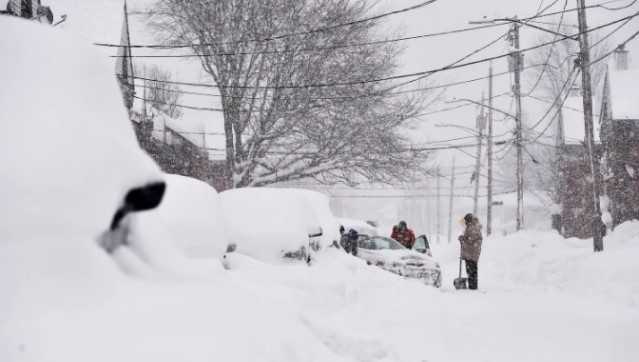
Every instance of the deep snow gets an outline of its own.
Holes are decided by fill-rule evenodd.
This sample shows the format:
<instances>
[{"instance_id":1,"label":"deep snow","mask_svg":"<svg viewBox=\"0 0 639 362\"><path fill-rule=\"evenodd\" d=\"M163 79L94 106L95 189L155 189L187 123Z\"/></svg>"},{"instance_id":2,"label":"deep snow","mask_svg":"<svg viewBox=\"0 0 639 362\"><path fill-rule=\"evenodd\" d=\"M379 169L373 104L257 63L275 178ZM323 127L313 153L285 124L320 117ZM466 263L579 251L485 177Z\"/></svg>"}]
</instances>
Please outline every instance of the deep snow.
<instances>
[{"instance_id":1,"label":"deep snow","mask_svg":"<svg viewBox=\"0 0 639 362\"><path fill-rule=\"evenodd\" d=\"M551 231L533 230L485 239L480 268L480 292L455 291L450 287L457 271L458 244L433 244L433 254L444 270L444 285L440 290L388 273L331 247L318 254L312 265L269 263L238 253L226 254L227 271L216 256L224 242L220 229L233 230L231 223L215 228L215 201L215 191L188 179L168 176L167 201L155 212L133 216L129 244L110 256L98 247L94 237L108 225L109 218L128 187L160 176L156 166L139 151L125 117L111 68L88 48L52 29L2 18L0 33L16 33L41 39L37 48L9 36L0 43L0 53L16 56L0 57L2 69L30 68L20 78L0 72L3 88L0 107L2 133L0 228L0 362L58 362L291 361L629 361L639 361L639 262L639 222L622 225L606 239L606 251L593 255L589 241L561 238ZM290 190L264 196L288 229L306 232L307 222L332 225L320 196L302 199ZM239 213L233 222L255 235L278 224L260 214ZM187 211L204 217L182 220ZM173 190L185 198L172 198ZM37 99L38 108L26 99Z\"/></svg>"}]
</instances>

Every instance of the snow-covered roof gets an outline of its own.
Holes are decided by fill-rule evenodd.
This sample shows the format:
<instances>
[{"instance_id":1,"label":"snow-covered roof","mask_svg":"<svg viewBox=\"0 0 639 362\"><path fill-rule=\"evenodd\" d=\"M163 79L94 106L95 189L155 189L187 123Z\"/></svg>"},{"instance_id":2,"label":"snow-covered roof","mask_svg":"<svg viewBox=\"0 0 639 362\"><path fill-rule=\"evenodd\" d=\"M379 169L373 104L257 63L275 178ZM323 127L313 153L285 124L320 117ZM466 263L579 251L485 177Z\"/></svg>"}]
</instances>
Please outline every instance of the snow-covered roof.
<instances>
[{"instance_id":1,"label":"snow-covered roof","mask_svg":"<svg viewBox=\"0 0 639 362\"><path fill-rule=\"evenodd\" d=\"M611 66L608 73L609 79L609 87L611 105L612 119L618 120L627 119L632 119L639 120L639 67L635 66L627 70L615 70Z\"/></svg>"}]
</instances>

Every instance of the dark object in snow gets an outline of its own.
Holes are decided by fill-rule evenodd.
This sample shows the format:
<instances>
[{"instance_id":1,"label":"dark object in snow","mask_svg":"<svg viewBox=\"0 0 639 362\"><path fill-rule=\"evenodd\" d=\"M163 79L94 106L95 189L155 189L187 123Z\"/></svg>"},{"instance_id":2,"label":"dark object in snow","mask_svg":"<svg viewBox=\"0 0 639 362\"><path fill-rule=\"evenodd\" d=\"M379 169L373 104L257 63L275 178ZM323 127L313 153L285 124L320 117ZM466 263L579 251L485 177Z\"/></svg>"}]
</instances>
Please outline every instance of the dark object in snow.
<instances>
[{"instance_id":1,"label":"dark object in snow","mask_svg":"<svg viewBox=\"0 0 639 362\"><path fill-rule=\"evenodd\" d=\"M45 22L49 24L53 24L54 17L51 8L48 6L40 6L37 8L36 19L41 22Z\"/></svg>"},{"instance_id":2,"label":"dark object in snow","mask_svg":"<svg viewBox=\"0 0 639 362\"><path fill-rule=\"evenodd\" d=\"M231 243L227 245L226 252L227 253L235 252L237 249L237 245L235 243Z\"/></svg>"},{"instance_id":3,"label":"dark object in snow","mask_svg":"<svg viewBox=\"0 0 639 362\"><path fill-rule=\"evenodd\" d=\"M453 284L456 290L464 289L468 289L467 282L468 282L468 278L463 278L462 275L462 260L460 256L459 263L459 277L454 279Z\"/></svg>"},{"instance_id":4,"label":"dark object in snow","mask_svg":"<svg viewBox=\"0 0 639 362\"><path fill-rule=\"evenodd\" d=\"M165 192L166 186L165 182L159 181L148 184L144 186L131 189L126 195L122 206L117 210L112 219L110 226L109 231L104 234L100 237L99 243L107 252L111 253L118 247L126 244L126 240L129 228L121 223L129 213L134 212L144 211L156 208L161 202Z\"/></svg>"},{"instance_id":5,"label":"dark object in snow","mask_svg":"<svg viewBox=\"0 0 639 362\"><path fill-rule=\"evenodd\" d=\"M340 238L340 243L342 247L347 253L357 256L358 252L358 248L357 244L360 237L359 233L355 229L351 229L347 232L342 233L341 240Z\"/></svg>"},{"instance_id":6,"label":"dark object in snow","mask_svg":"<svg viewBox=\"0 0 639 362\"><path fill-rule=\"evenodd\" d=\"M468 278L468 289L473 290L477 290L478 286L478 262L476 261L469 260L465 260L466 271Z\"/></svg>"}]
</instances>

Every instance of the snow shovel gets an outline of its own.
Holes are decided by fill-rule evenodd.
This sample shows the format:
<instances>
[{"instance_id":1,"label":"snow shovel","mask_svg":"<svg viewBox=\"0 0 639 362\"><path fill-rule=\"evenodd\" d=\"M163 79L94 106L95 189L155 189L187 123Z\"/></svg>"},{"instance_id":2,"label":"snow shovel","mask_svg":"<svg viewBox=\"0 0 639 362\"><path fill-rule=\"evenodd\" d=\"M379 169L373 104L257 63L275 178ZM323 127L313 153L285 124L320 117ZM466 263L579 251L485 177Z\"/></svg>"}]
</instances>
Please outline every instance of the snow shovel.
<instances>
[{"instance_id":1,"label":"snow shovel","mask_svg":"<svg viewBox=\"0 0 639 362\"><path fill-rule=\"evenodd\" d=\"M462 259L460 254L459 263L459 277L455 279L454 280L453 282L455 289L459 290L462 289L468 289L468 278L462 278Z\"/></svg>"}]
</instances>

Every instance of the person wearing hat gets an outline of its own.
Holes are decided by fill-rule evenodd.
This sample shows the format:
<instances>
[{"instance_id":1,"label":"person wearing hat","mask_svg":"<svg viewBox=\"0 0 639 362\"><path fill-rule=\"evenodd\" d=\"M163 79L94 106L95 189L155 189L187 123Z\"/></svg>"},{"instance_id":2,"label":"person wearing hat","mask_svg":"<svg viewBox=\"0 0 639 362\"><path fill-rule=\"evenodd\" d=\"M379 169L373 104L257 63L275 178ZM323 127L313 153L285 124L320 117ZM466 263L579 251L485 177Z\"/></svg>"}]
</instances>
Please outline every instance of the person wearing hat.
<instances>
[{"instance_id":1,"label":"person wearing hat","mask_svg":"<svg viewBox=\"0 0 639 362\"><path fill-rule=\"evenodd\" d=\"M483 238L481 232L481 226L478 219L473 214L469 213L464 216L465 230L463 235L459 236L459 240L461 244L461 256L465 263L468 280L469 289L476 290L478 287L478 262L481 251L481 246Z\"/></svg>"},{"instance_id":2,"label":"person wearing hat","mask_svg":"<svg viewBox=\"0 0 639 362\"><path fill-rule=\"evenodd\" d=\"M392 230L391 238L397 241L405 247L411 250L415 242L415 236L413 231L407 227L407 223L404 221L400 221L398 225L393 227L393 232Z\"/></svg>"},{"instance_id":3,"label":"person wearing hat","mask_svg":"<svg viewBox=\"0 0 639 362\"><path fill-rule=\"evenodd\" d=\"M347 233L345 227L341 225L339 230L341 235L340 242L341 247L348 253L353 254L351 255L357 256L357 244L359 237L359 233L354 229L350 229Z\"/></svg>"}]
</instances>

